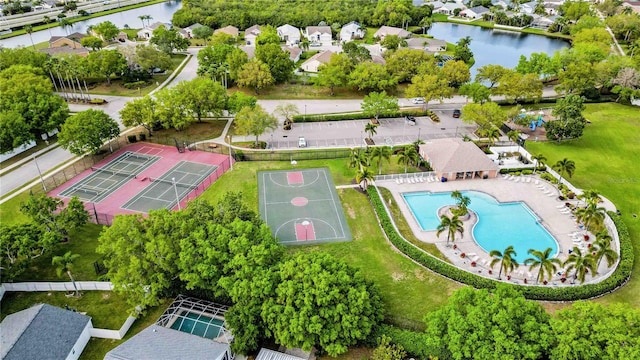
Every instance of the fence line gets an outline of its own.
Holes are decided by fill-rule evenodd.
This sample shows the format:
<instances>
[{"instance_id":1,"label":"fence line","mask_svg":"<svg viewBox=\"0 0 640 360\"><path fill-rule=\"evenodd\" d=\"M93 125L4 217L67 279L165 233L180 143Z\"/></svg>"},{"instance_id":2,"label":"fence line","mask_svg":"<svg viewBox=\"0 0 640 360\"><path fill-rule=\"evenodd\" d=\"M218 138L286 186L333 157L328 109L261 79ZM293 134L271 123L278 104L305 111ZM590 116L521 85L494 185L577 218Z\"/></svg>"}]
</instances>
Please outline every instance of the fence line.
<instances>
[{"instance_id":1,"label":"fence line","mask_svg":"<svg viewBox=\"0 0 640 360\"><path fill-rule=\"evenodd\" d=\"M409 173L395 174L377 175L373 176L375 181L390 180L400 179L419 178L427 178L432 176L436 177L436 173L432 171L426 172L419 172Z\"/></svg>"},{"instance_id":2,"label":"fence line","mask_svg":"<svg viewBox=\"0 0 640 360\"><path fill-rule=\"evenodd\" d=\"M129 316L125 321L119 330L103 329L98 328L94 328L90 329L90 333L91 337L99 338L112 339L120 340L124 337L136 319L135 317Z\"/></svg>"},{"instance_id":3,"label":"fence line","mask_svg":"<svg viewBox=\"0 0 640 360\"><path fill-rule=\"evenodd\" d=\"M5 292L34 292L57 291L75 291L75 288L72 282L21 282L19 283L3 283L2 286ZM75 282L78 290L85 291L95 290L102 291L109 291L113 290L113 284L110 282L82 281Z\"/></svg>"}]
</instances>

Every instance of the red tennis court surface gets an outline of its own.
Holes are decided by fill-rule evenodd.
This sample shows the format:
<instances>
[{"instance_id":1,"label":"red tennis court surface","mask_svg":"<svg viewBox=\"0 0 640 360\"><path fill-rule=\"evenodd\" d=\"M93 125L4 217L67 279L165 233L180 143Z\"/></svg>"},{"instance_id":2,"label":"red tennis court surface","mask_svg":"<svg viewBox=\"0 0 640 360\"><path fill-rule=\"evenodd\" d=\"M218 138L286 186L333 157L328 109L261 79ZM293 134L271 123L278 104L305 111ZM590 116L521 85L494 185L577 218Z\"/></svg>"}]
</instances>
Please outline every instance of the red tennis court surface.
<instances>
[{"instance_id":1,"label":"red tennis court surface","mask_svg":"<svg viewBox=\"0 0 640 360\"><path fill-rule=\"evenodd\" d=\"M294 172L287 172L287 180L289 185L300 184L304 184L304 180L302 172L298 171Z\"/></svg>"},{"instance_id":2,"label":"red tennis court surface","mask_svg":"<svg viewBox=\"0 0 640 360\"><path fill-rule=\"evenodd\" d=\"M110 224L113 216L119 214L146 213L146 211L138 211L122 208L128 201L138 196L153 184L148 178L161 178L168 176L173 176L172 170L180 163L191 163L211 167L212 171L198 184L193 186L193 190L187 192L181 191L179 196L181 204L177 205L177 201L170 205L173 209L184 208L189 200L193 199L205 190L226 171L230 168L230 161L229 156L201 151L186 151L180 154L175 147L148 143L135 143L121 149L94 165L94 168L103 169L114 168L115 160L125 158L127 153L160 158L149 166L145 168L133 178L128 179L117 186L107 189L108 194L104 196L96 196L96 202L86 202L86 207L94 221L103 224ZM67 202L71 198L63 194L74 193L74 187L82 190L87 178L96 175L92 169L88 169L48 193L49 196L58 197ZM149 199L148 209L164 208Z\"/></svg>"}]
</instances>

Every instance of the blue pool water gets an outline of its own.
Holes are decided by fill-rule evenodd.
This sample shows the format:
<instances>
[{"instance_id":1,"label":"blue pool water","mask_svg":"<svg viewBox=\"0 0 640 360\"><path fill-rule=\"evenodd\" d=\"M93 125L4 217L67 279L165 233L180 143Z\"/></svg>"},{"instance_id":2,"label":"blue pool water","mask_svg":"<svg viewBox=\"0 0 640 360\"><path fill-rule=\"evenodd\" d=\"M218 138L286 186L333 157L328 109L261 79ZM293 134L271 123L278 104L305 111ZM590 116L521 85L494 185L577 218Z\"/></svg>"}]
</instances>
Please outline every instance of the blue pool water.
<instances>
[{"instance_id":1,"label":"blue pool water","mask_svg":"<svg viewBox=\"0 0 640 360\"><path fill-rule=\"evenodd\" d=\"M196 313L186 311L182 311L179 318L172 324L171 329L177 330L195 335L209 339L214 339L219 336L225 321L211 317L210 317Z\"/></svg>"},{"instance_id":2,"label":"blue pool water","mask_svg":"<svg viewBox=\"0 0 640 360\"><path fill-rule=\"evenodd\" d=\"M538 223L538 219L525 203L521 202L499 203L496 199L489 195L480 192L466 191L461 193L470 198L471 202L468 208L475 212L479 220L473 228L473 236L477 244L486 251L497 250L502 251L512 244L517 253L515 258L521 265L529 256L528 249L544 250L548 247L552 247L552 254L557 254L558 248L557 242L545 228ZM450 192L442 193L415 192L402 194L405 200L422 229L426 231L436 230L440 222L438 215L438 209L444 206L455 205ZM471 234L464 234L466 240ZM441 237L447 235L442 233Z\"/></svg>"}]
</instances>

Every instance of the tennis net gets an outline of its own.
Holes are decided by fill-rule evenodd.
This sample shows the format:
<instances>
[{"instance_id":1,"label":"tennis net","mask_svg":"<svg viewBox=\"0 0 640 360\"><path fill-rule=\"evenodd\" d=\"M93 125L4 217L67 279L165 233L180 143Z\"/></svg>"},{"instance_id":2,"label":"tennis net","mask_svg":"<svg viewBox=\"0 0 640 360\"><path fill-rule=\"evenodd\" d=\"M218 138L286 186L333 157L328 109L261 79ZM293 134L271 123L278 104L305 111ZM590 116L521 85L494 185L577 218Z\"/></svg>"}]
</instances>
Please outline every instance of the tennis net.
<instances>
[{"instance_id":1,"label":"tennis net","mask_svg":"<svg viewBox=\"0 0 640 360\"><path fill-rule=\"evenodd\" d=\"M128 157L136 159L144 160L148 160L151 159L147 156L137 154L133 153L129 153Z\"/></svg>"},{"instance_id":2,"label":"tennis net","mask_svg":"<svg viewBox=\"0 0 640 360\"><path fill-rule=\"evenodd\" d=\"M98 195L104 190L102 189L91 187L89 187L85 185L86 186L80 186L75 189L78 191L97 196Z\"/></svg>"},{"instance_id":3,"label":"tennis net","mask_svg":"<svg viewBox=\"0 0 640 360\"><path fill-rule=\"evenodd\" d=\"M172 180L168 179L162 179L149 177L150 182L157 182L173 186L174 182ZM193 189L197 188L198 184L187 184L176 182L175 181L175 185L184 188L189 189Z\"/></svg>"},{"instance_id":4,"label":"tennis net","mask_svg":"<svg viewBox=\"0 0 640 360\"><path fill-rule=\"evenodd\" d=\"M108 169L101 168L91 167L91 170L95 172L100 172L112 175L121 176L125 177L136 178L136 173L131 173L119 171L116 171Z\"/></svg>"}]
</instances>

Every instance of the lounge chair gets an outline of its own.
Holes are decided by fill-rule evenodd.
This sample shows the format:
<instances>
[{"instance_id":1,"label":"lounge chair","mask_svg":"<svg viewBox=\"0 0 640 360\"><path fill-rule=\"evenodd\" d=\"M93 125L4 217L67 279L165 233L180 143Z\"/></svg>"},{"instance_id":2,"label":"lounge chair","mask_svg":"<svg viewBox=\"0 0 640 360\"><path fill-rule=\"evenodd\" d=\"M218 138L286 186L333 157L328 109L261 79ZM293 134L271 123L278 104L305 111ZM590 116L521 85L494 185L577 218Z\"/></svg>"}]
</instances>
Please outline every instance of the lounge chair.
<instances>
[{"instance_id":1,"label":"lounge chair","mask_svg":"<svg viewBox=\"0 0 640 360\"><path fill-rule=\"evenodd\" d=\"M515 177L514 183L515 181L516 183L520 181L520 177Z\"/></svg>"},{"instance_id":2,"label":"lounge chair","mask_svg":"<svg viewBox=\"0 0 640 360\"><path fill-rule=\"evenodd\" d=\"M531 182L531 178L529 177L527 177L526 180L527 183L530 183Z\"/></svg>"},{"instance_id":3,"label":"lounge chair","mask_svg":"<svg viewBox=\"0 0 640 360\"><path fill-rule=\"evenodd\" d=\"M506 179L510 176L508 174L504 174L501 176L505 179Z\"/></svg>"},{"instance_id":4,"label":"lounge chair","mask_svg":"<svg viewBox=\"0 0 640 360\"><path fill-rule=\"evenodd\" d=\"M561 209L566 207L566 205L560 205L556 206L556 208Z\"/></svg>"},{"instance_id":5,"label":"lounge chair","mask_svg":"<svg viewBox=\"0 0 640 360\"><path fill-rule=\"evenodd\" d=\"M540 184L539 180L536 179L534 182L535 185L539 185Z\"/></svg>"}]
</instances>

